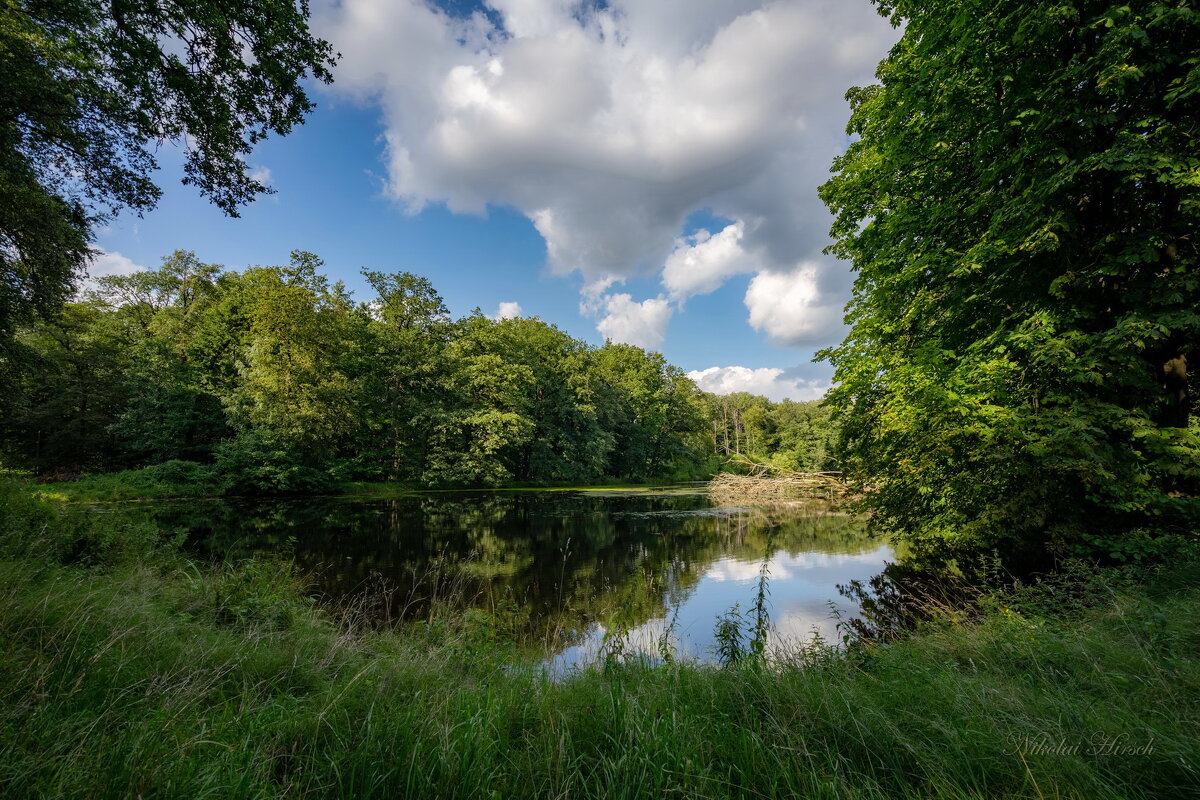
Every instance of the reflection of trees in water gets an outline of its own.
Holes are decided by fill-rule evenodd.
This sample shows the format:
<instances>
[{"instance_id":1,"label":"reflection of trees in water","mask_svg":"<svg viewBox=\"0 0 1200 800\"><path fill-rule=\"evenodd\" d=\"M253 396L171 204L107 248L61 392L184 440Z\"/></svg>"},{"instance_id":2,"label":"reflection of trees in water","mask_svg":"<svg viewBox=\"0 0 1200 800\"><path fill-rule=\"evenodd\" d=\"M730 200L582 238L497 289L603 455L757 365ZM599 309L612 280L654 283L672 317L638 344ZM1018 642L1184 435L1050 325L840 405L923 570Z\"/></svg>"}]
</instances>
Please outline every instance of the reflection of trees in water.
<instances>
[{"instance_id":1,"label":"reflection of trees in water","mask_svg":"<svg viewBox=\"0 0 1200 800\"><path fill-rule=\"evenodd\" d=\"M577 641L596 622L634 627L662 615L685 600L714 561L727 557L756 562L778 551L859 554L879 546L866 535L862 522L818 504L782 504L741 509L711 509L704 495L659 495L599 496L550 492L476 495L436 494L367 501L309 498L299 500L233 501L158 505L151 511L165 527L188 529L193 552L221 559L285 555L313 580L315 591L332 601L365 604L379 621L423 617L445 608L478 607L502 613L509 626L530 639L566 646Z\"/></svg>"},{"instance_id":2,"label":"reflection of trees in water","mask_svg":"<svg viewBox=\"0 0 1200 800\"><path fill-rule=\"evenodd\" d=\"M859 615L848 621L851 631L860 639L868 641L889 641L913 629L921 623L937 617L945 618L952 615L971 615L978 612L978 601L982 592L974 582L967 580L947 563L906 563L902 561L888 564L881 572L865 582L856 580L837 587L839 592L859 605Z\"/></svg>"}]
</instances>

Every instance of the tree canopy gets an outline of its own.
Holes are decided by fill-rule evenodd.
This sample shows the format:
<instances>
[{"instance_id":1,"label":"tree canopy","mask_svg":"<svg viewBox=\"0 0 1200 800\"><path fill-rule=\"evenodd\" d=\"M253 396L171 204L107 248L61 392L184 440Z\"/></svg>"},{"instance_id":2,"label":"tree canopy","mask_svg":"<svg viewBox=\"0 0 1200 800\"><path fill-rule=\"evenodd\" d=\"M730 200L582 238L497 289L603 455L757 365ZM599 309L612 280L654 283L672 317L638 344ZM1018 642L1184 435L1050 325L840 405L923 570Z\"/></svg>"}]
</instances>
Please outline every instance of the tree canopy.
<instances>
[{"instance_id":1,"label":"tree canopy","mask_svg":"<svg viewBox=\"0 0 1200 800\"><path fill-rule=\"evenodd\" d=\"M171 464L168 473L195 477L202 472L236 492L307 491L338 479L399 480L419 485L467 486L609 479L701 477L708 471L710 432L703 396L687 376L656 353L617 343L595 348L535 318L493 320L477 312L454 321L430 281L410 273L364 272L375 296L361 304L322 274L323 262L311 253L296 251L286 265L251 267L239 273L201 262L193 253L175 252L157 270L102 278L81 301L21 330L16 342L29 357L11 392L11 412L0 419L0 461L48 475Z\"/></svg>"},{"instance_id":2,"label":"tree canopy","mask_svg":"<svg viewBox=\"0 0 1200 800\"><path fill-rule=\"evenodd\" d=\"M877 70L878 85L850 90L852 143L820 194L836 215L832 252L851 261L857 273L847 341L824 354L837 368L832 402L842 418L847 465L870 492L876 523L928 544L954 544L1045 558L1049 549L1090 538L1114 549L1149 522L1169 526L1194 520L1200 449L1189 415L1187 367L1200 335L1196 233L1200 215L1200 13L1188 2L1021 2L1017 0L876 0L905 34Z\"/></svg>"},{"instance_id":3,"label":"tree canopy","mask_svg":"<svg viewBox=\"0 0 1200 800\"><path fill-rule=\"evenodd\" d=\"M94 226L120 209L148 210L161 195L151 176L157 165L152 147L171 141L184 149L184 179L229 214L269 188L253 177L244 157L271 132L286 134L314 107L301 83L309 76L329 83L334 59L330 44L310 35L306 0L255 0L230 4L208 0L4 0L0 5L0 360L12 363L8 348L17 325L62 304L90 255L89 244Z\"/></svg>"}]
</instances>

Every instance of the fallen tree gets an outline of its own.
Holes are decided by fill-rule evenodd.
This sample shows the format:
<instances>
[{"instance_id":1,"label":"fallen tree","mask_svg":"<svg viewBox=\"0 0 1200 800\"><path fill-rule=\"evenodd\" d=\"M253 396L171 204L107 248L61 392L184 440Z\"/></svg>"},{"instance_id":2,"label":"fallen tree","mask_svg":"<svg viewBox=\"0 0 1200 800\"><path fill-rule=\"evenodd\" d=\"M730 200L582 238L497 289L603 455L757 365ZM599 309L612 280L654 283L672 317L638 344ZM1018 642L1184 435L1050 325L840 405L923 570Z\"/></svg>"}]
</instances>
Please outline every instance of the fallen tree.
<instances>
[{"instance_id":1,"label":"fallen tree","mask_svg":"<svg viewBox=\"0 0 1200 800\"><path fill-rule=\"evenodd\" d=\"M744 469L744 473L724 471L713 476L708 485L709 493L723 500L778 498L792 496L817 496L821 497L844 496L851 491L841 478L841 472L800 472L789 470L773 465L752 461L742 456L737 456L728 462L729 466Z\"/></svg>"}]
</instances>

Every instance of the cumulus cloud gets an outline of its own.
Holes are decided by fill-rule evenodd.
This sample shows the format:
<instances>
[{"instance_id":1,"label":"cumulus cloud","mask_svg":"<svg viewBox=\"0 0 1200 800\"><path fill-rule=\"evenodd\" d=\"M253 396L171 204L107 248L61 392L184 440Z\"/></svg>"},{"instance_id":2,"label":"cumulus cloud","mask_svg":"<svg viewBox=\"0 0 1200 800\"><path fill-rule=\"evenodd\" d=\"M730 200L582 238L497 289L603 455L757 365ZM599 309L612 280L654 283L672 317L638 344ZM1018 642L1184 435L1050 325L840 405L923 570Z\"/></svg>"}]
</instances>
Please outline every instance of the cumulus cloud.
<instances>
[{"instance_id":1,"label":"cumulus cloud","mask_svg":"<svg viewBox=\"0 0 1200 800\"><path fill-rule=\"evenodd\" d=\"M707 229L702 229L690 237L677 239L673 250L666 260L662 275L662 283L673 299L682 300L690 296L709 293L719 288L729 277L741 273L754 271L756 264L753 258L741 248L741 243L744 233L744 223L735 222L713 236Z\"/></svg>"},{"instance_id":2,"label":"cumulus cloud","mask_svg":"<svg viewBox=\"0 0 1200 800\"><path fill-rule=\"evenodd\" d=\"M333 89L379 105L383 115L387 192L414 213L429 203L442 203L455 212L485 213L489 204L514 207L529 218L546 242L549 266L557 274L579 273L587 284L664 270L664 287L671 301L714 289L732 274L750 271L771 277L813 273L808 308L842 305L850 284L847 268L819 255L827 241L828 215L815 193L833 157L845 146L846 88L872 81L873 67L898 35L868 4L834 0L720 0L699 4L683 0L486 0L487 11L456 16L420 0L327 0L316 9L315 25L344 54ZM721 232L681 239L686 218L703 209L735 223ZM772 312L762 329L787 342L794 332Z\"/></svg>"},{"instance_id":3,"label":"cumulus cloud","mask_svg":"<svg viewBox=\"0 0 1200 800\"><path fill-rule=\"evenodd\" d=\"M606 338L614 342L631 344L648 349L657 349L663 341L672 311L669 301L661 296L636 303L628 293L606 295L603 299L604 316L597 325L599 332Z\"/></svg>"},{"instance_id":4,"label":"cumulus cloud","mask_svg":"<svg viewBox=\"0 0 1200 800\"><path fill-rule=\"evenodd\" d=\"M843 327L842 323L844 298L821 290L819 268L816 264L807 264L790 273L763 272L753 277L745 296L745 304L749 311L749 321L752 327L765 332L773 340L786 345L818 344L836 337Z\"/></svg>"},{"instance_id":5,"label":"cumulus cloud","mask_svg":"<svg viewBox=\"0 0 1200 800\"><path fill-rule=\"evenodd\" d=\"M524 311L518 302L507 302L500 302L496 312L492 315L493 319L500 320L520 317Z\"/></svg>"},{"instance_id":6,"label":"cumulus cloud","mask_svg":"<svg viewBox=\"0 0 1200 800\"><path fill-rule=\"evenodd\" d=\"M700 389L717 395L744 392L765 396L776 402L785 399L808 401L821 399L831 386L827 380L800 377L780 368L765 368L753 369L741 366L722 367L713 367L688 373L688 377L692 379Z\"/></svg>"},{"instance_id":7,"label":"cumulus cloud","mask_svg":"<svg viewBox=\"0 0 1200 800\"><path fill-rule=\"evenodd\" d=\"M94 279L114 275L126 275L145 270L146 268L118 252L95 248L88 267L88 274L90 279Z\"/></svg>"}]
</instances>

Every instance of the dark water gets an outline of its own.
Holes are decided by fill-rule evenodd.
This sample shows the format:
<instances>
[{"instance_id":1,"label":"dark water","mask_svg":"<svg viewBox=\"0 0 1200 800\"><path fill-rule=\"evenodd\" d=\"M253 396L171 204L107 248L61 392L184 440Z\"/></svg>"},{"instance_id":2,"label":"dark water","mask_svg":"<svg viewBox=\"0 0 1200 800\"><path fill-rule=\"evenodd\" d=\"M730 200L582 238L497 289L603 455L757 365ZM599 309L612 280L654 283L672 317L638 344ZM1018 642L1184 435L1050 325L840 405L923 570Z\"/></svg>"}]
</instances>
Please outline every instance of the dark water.
<instances>
[{"instance_id":1,"label":"dark water","mask_svg":"<svg viewBox=\"0 0 1200 800\"><path fill-rule=\"evenodd\" d=\"M161 524L188 531L188 547L201 556L221 560L268 556L290 558L311 580L316 594L331 602L357 604L380 625L403 619L424 619L440 609L482 609L560 669L593 660L607 638L609 651L618 636L625 652L655 654L665 636L680 657L713 658L716 619L736 605L746 617L762 589L771 624L770 647L790 646L818 632L828 640L838 637L832 604L847 617L857 611L853 603L840 595L836 586L877 575L892 555L888 547L867 536L861 521L818 504L793 503L759 507L716 507L700 488L665 490L412 494L390 499L307 498L300 500L169 502L152 510Z\"/></svg>"}]
</instances>

